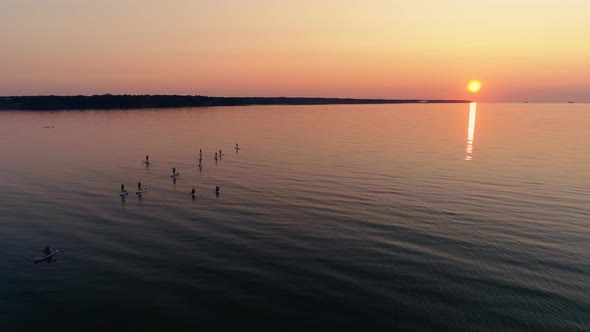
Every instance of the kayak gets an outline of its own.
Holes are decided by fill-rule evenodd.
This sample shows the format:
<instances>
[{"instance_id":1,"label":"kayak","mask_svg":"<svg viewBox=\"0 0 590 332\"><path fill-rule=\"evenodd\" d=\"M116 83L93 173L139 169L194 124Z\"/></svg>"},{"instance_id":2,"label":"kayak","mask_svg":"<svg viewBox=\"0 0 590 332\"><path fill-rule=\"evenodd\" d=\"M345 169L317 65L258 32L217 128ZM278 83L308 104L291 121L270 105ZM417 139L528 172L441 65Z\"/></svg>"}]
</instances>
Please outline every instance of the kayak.
<instances>
[{"instance_id":1,"label":"kayak","mask_svg":"<svg viewBox=\"0 0 590 332\"><path fill-rule=\"evenodd\" d=\"M58 249L54 249L56 250L52 250L50 254L47 255L43 255L39 257L34 259L34 263L36 263L49 259L59 253L61 251Z\"/></svg>"},{"instance_id":2,"label":"kayak","mask_svg":"<svg viewBox=\"0 0 590 332\"><path fill-rule=\"evenodd\" d=\"M180 174L181 173L176 173L170 176L171 178L175 178L179 176Z\"/></svg>"}]
</instances>

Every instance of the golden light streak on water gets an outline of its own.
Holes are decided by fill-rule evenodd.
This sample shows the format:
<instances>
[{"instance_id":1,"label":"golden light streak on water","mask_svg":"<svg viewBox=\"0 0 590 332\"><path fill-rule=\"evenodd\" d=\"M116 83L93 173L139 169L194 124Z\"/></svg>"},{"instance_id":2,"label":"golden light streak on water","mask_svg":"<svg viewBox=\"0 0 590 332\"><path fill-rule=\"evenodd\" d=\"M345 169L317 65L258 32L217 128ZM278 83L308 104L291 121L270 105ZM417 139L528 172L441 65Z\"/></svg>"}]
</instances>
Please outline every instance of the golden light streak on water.
<instances>
[{"instance_id":1,"label":"golden light streak on water","mask_svg":"<svg viewBox=\"0 0 590 332\"><path fill-rule=\"evenodd\" d=\"M472 160L473 149L474 137L475 124L476 116L476 102L471 102L470 105L468 126L468 130L466 150L466 155L465 160Z\"/></svg>"}]
</instances>

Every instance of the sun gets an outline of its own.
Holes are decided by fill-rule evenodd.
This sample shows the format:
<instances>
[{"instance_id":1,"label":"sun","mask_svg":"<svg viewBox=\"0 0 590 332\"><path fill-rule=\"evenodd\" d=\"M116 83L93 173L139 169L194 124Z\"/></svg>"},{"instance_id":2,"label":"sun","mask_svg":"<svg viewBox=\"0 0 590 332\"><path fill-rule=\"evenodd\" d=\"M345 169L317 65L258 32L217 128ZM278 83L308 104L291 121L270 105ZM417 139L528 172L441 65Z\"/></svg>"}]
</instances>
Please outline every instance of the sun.
<instances>
[{"instance_id":1,"label":"sun","mask_svg":"<svg viewBox=\"0 0 590 332\"><path fill-rule=\"evenodd\" d=\"M468 86L468 90L474 93L478 92L481 88L481 84L480 82L476 80L473 80L469 82Z\"/></svg>"}]
</instances>

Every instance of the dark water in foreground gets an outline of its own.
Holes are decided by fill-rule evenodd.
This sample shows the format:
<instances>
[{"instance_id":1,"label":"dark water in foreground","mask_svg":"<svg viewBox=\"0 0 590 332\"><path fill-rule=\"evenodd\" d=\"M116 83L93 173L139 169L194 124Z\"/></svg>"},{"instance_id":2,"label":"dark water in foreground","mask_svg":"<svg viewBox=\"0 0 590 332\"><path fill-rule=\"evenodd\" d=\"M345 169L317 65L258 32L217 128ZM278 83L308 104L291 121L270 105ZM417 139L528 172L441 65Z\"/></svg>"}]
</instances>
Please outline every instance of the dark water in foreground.
<instances>
[{"instance_id":1,"label":"dark water in foreground","mask_svg":"<svg viewBox=\"0 0 590 332\"><path fill-rule=\"evenodd\" d=\"M467 104L431 105L263 106L226 108L61 112L0 112L0 250L5 254L0 265L0 330L89 330L274 329L401 329L424 330L455 329L496 331L501 329L590 330L590 146L587 142L590 125L590 104L479 104L476 111ZM65 251L51 264L31 264L46 242ZM125 183L132 193L124 200L118 196L120 183ZM138 180L149 190L141 198L133 193ZM181 174L175 184L168 175L173 164ZM204 151L202 171L197 168L198 148ZM221 148L225 155L216 164L212 154ZM147 168L140 163L147 152L153 163ZM197 186L196 200L186 193ZM221 196L215 197L214 186L221 186ZM240 142L239 155L232 147Z\"/></svg>"}]
</instances>

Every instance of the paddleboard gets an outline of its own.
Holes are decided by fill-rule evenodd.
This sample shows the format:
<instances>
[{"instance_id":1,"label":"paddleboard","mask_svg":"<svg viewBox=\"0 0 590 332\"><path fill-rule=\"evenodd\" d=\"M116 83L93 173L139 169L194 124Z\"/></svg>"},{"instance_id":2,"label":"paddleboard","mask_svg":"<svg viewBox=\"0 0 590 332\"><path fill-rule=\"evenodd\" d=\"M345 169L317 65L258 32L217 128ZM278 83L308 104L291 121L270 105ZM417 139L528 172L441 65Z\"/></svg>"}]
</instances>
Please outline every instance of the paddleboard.
<instances>
[{"instance_id":1,"label":"paddleboard","mask_svg":"<svg viewBox=\"0 0 590 332\"><path fill-rule=\"evenodd\" d=\"M34 263L36 263L49 259L61 251L58 249L54 249L56 250L52 250L50 254L45 256L41 256L37 258L34 259Z\"/></svg>"},{"instance_id":2,"label":"paddleboard","mask_svg":"<svg viewBox=\"0 0 590 332\"><path fill-rule=\"evenodd\" d=\"M175 178L179 176L180 174L181 173L178 173L174 174L169 177L174 178Z\"/></svg>"},{"instance_id":3,"label":"paddleboard","mask_svg":"<svg viewBox=\"0 0 590 332\"><path fill-rule=\"evenodd\" d=\"M120 192L120 196L123 196L128 195L128 192L126 191L122 192Z\"/></svg>"},{"instance_id":4,"label":"paddleboard","mask_svg":"<svg viewBox=\"0 0 590 332\"><path fill-rule=\"evenodd\" d=\"M147 189L144 189L136 191L136 194L140 194L148 192L147 191Z\"/></svg>"}]
</instances>

